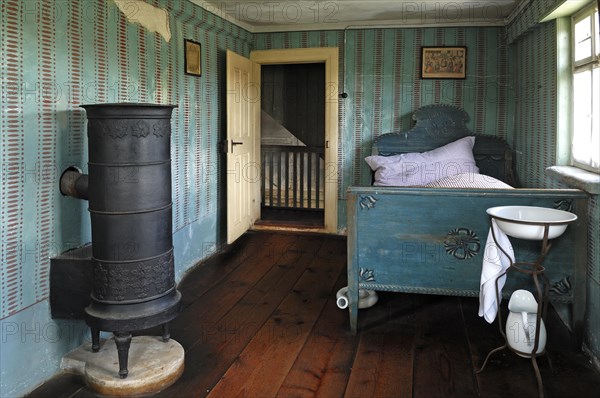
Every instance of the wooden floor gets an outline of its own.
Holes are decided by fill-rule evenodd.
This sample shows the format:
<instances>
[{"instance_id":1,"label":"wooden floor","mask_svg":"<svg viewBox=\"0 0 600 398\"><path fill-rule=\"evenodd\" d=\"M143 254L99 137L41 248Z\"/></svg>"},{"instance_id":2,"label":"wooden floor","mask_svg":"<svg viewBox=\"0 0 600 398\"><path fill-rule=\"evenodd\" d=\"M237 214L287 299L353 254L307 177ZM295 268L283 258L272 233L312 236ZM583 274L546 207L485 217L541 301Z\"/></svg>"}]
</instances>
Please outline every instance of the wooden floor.
<instances>
[{"instance_id":1,"label":"wooden floor","mask_svg":"<svg viewBox=\"0 0 600 398\"><path fill-rule=\"evenodd\" d=\"M482 373L474 374L488 351L501 343L496 325L489 325L477 315L478 301L470 298L382 293L378 305L359 312L359 335L351 335L348 331L347 311L338 309L335 304L335 292L346 284L346 242L344 237L255 232L244 235L229 251L216 255L190 272L180 285L184 303L182 313L172 324L172 337L184 346L186 354L184 374L174 385L156 396L161 397L453 397L536 397L537 391L531 362L506 351L496 354ZM600 378L583 354L568 348L568 335L554 315L547 320L549 339L547 346L553 370L545 357L539 359L547 397L583 397L600 396ZM95 397L78 376L62 375L49 381L32 393L30 397Z\"/></svg>"}]
</instances>

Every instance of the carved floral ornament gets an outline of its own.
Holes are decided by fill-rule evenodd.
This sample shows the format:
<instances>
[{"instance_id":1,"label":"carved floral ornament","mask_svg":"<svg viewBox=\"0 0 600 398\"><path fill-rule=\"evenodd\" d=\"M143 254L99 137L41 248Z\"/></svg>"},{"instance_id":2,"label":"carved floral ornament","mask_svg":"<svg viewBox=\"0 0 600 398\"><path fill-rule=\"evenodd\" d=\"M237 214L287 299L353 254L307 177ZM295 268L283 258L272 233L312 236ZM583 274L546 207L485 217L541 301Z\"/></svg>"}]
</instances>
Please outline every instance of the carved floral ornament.
<instances>
[{"instance_id":1,"label":"carved floral ornament","mask_svg":"<svg viewBox=\"0 0 600 398\"><path fill-rule=\"evenodd\" d=\"M371 282L375 282L375 279L374 270L367 269L361 267L359 273L359 282L366 283Z\"/></svg>"},{"instance_id":2,"label":"carved floral ornament","mask_svg":"<svg viewBox=\"0 0 600 398\"><path fill-rule=\"evenodd\" d=\"M573 292L573 287L569 276L565 276L565 277L558 281L553 284L549 291L553 294L557 296L563 296L568 297L572 296Z\"/></svg>"},{"instance_id":3,"label":"carved floral ornament","mask_svg":"<svg viewBox=\"0 0 600 398\"><path fill-rule=\"evenodd\" d=\"M364 210L368 210L374 208L376 203L378 199L372 195L365 195L359 197L359 201L358 201L360 208Z\"/></svg>"},{"instance_id":4,"label":"carved floral ornament","mask_svg":"<svg viewBox=\"0 0 600 398\"><path fill-rule=\"evenodd\" d=\"M480 238L475 233L475 232L467 228L455 228L448 233L444 242L444 246L447 253L460 260L470 259L478 254L481 248Z\"/></svg>"},{"instance_id":5,"label":"carved floral ornament","mask_svg":"<svg viewBox=\"0 0 600 398\"><path fill-rule=\"evenodd\" d=\"M165 119L151 120L132 119L128 120L121 119L116 121L108 121L98 120L94 127L89 130L90 134L97 134L103 137L110 137L114 139L121 139L130 135L134 137L141 138L148 137L150 133L159 138L163 137L170 133L170 120Z\"/></svg>"},{"instance_id":6,"label":"carved floral ornament","mask_svg":"<svg viewBox=\"0 0 600 398\"><path fill-rule=\"evenodd\" d=\"M564 199L562 200L558 200L554 202L554 208L558 210L573 212L573 201L568 199Z\"/></svg>"},{"instance_id":7,"label":"carved floral ornament","mask_svg":"<svg viewBox=\"0 0 600 398\"><path fill-rule=\"evenodd\" d=\"M451 134L457 127L457 123L448 117L444 114L439 113L439 114L434 113L431 121L430 122L431 125L425 128L428 135L432 137L443 136L447 136Z\"/></svg>"},{"instance_id":8,"label":"carved floral ornament","mask_svg":"<svg viewBox=\"0 0 600 398\"><path fill-rule=\"evenodd\" d=\"M169 252L159 258L136 262L116 265L99 261L94 261L93 274L94 280L102 283L94 283L94 294L96 299L103 300L122 301L134 299L142 299L154 296L169 289L169 287L174 285L173 260L172 252Z\"/></svg>"}]
</instances>

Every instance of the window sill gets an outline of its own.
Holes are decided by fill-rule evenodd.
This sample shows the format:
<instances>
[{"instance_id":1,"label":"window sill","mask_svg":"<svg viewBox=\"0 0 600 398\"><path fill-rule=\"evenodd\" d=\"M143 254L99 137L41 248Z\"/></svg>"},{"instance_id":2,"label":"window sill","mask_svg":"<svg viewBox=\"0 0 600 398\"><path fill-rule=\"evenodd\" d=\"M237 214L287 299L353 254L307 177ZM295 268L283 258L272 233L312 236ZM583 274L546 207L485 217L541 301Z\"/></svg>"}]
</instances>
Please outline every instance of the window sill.
<instances>
[{"instance_id":1,"label":"window sill","mask_svg":"<svg viewBox=\"0 0 600 398\"><path fill-rule=\"evenodd\" d=\"M596 195L600 193L600 175L595 173L571 166L551 166L546 169L546 174L556 178L560 181L572 187L586 191L587 193Z\"/></svg>"}]
</instances>

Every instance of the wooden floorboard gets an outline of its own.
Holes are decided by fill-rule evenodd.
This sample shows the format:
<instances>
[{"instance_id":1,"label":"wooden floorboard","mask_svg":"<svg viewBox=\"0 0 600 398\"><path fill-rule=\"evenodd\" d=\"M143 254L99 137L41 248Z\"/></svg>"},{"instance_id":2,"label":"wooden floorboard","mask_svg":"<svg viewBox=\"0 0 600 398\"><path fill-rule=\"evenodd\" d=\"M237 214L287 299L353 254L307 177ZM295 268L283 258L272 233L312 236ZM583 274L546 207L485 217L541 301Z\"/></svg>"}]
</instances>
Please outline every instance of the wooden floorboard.
<instances>
[{"instance_id":1,"label":"wooden floorboard","mask_svg":"<svg viewBox=\"0 0 600 398\"><path fill-rule=\"evenodd\" d=\"M414 396L432 397L465 396L477 396L477 390L473 368L467 344L467 340L460 307L460 298L438 297L432 296L427 310L418 312L417 321L417 339L415 351L414 375Z\"/></svg>"},{"instance_id":2,"label":"wooden floorboard","mask_svg":"<svg viewBox=\"0 0 600 398\"><path fill-rule=\"evenodd\" d=\"M331 293L339 271L338 265L331 262L323 255L328 249L321 242L317 251L313 252L308 247L295 262L306 269L273 314L258 332L211 392L210 397L248 396L248 392L257 397L267 397L276 395L308 337L328 297ZM338 245L341 251L343 245ZM285 356L281 355L285 351Z\"/></svg>"},{"instance_id":3,"label":"wooden floorboard","mask_svg":"<svg viewBox=\"0 0 600 398\"><path fill-rule=\"evenodd\" d=\"M345 394L346 397L388 397L392 396L405 397L412 397L413 383L414 350L415 336L415 316L419 307L410 295L403 295L406 300L395 300L398 296L388 293L380 293L378 302L374 307L360 311L359 333L357 337L357 350Z\"/></svg>"},{"instance_id":4,"label":"wooden floorboard","mask_svg":"<svg viewBox=\"0 0 600 398\"><path fill-rule=\"evenodd\" d=\"M536 397L537 389L530 362L508 351L497 353L483 372L476 374L488 351L502 343L496 324L490 325L477 315L478 299L379 292L379 301L373 308L360 310L358 335L349 332L347 311L338 309L335 304L335 292L346 284L346 239L338 236L253 232L245 235L227 250L215 254L188 273L179 285L183 298L182 312L171 324L171 336L183 345L186 357L184 374L174 385L156 395L160 397L305 397ZM588 397L600 391L600 377L583 354L571 348L568 332L551 311L547 320L548 336L547 350L552 361L552 369L545 357L538 358L547 397ZM29 397L97 397L84 384L81 377L64 374L52 379L31 393ZM159 330L149 330L144 334L159 334Z\"/></svg>"},{"instance_id":5,"label":"wooden floorboard","mask_svg":"<svg viewBox=\"0 0 600 398\"><path fill-rule=\"evenodd\" d=\"M189 327L192 332L196 330L196 340L186 351L186 356L191 358L189 365L186 360L186 368L184 372L182 385L178 387L178 392L183 396L206 396L212 389L281 302L283 296L287 294L303 271L303 267L295 267L291 265L296 262L305 246L314 246L313 238L298 238L293 235L283 235L274 242L270 240L265 250L255 258L248 259L248 263L266 271L261 279L257 281L241 295L234 306L225 306L221 303L198 299L198 304L210 309L208 316L195 316L192 312ZM222 288L214 289L217 301L219 294L226 295L228 289L239 284L231 274L225 281ZM240 272L239 279L246 280L253 272L245 267ZM160 396L172 396L170 391L166 391Z\"/></svg>"},{"instance_id":6,"label":"wooden floorboard","mask_svg":"<svg viewBox=\"0 0 600 398\"><path fill-rule=\"evenodd\" d=\"M339 326L346 321L347 313L338 309L335 303L335 296L331 294L327 299L324 307L310 335L278 392L277 396L282 398L291 397L341 397L346 389L356 347L356 338L348 333L340 333ZM332 293L336 292L346 284L346 273L344 268L339 274Z\"/></svg>"}]
</instances>

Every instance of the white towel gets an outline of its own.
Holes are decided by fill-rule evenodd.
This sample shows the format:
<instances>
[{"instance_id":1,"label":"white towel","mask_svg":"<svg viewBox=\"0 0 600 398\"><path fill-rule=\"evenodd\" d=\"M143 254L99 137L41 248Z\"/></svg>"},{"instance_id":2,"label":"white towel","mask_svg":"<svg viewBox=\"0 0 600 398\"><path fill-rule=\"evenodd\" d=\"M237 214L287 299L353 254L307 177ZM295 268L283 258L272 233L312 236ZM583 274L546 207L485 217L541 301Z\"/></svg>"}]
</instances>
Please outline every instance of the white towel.
<instances>
[{"instance_id":1,"label":"white towel","mask_svg":"<svg viewBox=\"0 0 600 398\"><path fill-rule=\"evenodd\" d=\"M480 292L479 297L480 305L478 315L484 317L489 324L494 321L497 314L499 302L496 292L495 282L497 277L501 274L505 272L510 265L511 259L514 263L514 250L507 236L498 226L495 220L492 218L492 226L489 231L485 247L480 283ZM506 280L506 274L498 279L498 293L501 298L501 292ZM510 255L510 260L497 246L492 234L493 229L498 244L504 251Z\"/></svg>"}]
</instances>

